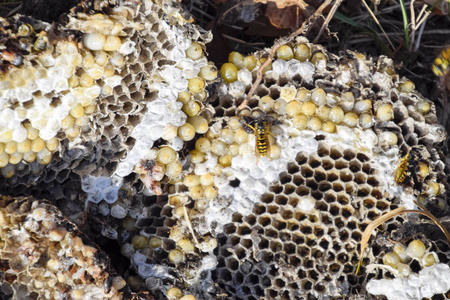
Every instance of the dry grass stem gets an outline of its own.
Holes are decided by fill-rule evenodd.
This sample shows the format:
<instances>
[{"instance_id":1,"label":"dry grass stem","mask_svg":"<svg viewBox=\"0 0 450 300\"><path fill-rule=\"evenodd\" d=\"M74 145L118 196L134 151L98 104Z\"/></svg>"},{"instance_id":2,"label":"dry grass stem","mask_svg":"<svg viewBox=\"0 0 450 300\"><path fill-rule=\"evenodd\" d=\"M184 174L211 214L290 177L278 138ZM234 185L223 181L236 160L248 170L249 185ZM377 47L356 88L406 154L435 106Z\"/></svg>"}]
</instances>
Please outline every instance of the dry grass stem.
<instances>
[{"instance_id":1,"label":"dry grass stem","mask_svg":"<svg viewBox=\"0 0 450 300\"><path fill-rule=\"evenodd\" d=\"M360 257L357 268L356 273L357 274L359 272L363 257L364 252L367 247L372 231L378 227L380 225L386 221L404 212L405 212L406 208L404 207L400 207L390 212L386 214L381 216L370 223L366 228L363 234L361 241Z\"/></svg>"},{"instance_id":2,"label":"dry grass stem","mask_svg":"<svg viewBox=\"0 0 450 300\"><path fill-rule=\"evenodd\" d=\"M388 41L393 51L395 48L395 47L389 38L385 31L376 17L373 13L370 8L365 1L366 0L362 0L362 1L369 13L372 17L376 23L380 28L384 35Z\"/></svg>"},{"instance_id":3,"label":"dry grass stem","mask_svg":"<svg viewBox=\"0 0 450 300\"><path fill-rule=\"evenodd\" d=\"M194 232L192 225L192 223L190 222L186 207L187 206L183 206L183 214L189 230L190 231L193 238L194 242L196 246L199 246L199 244Z\"/></svg>"},{"instance_id":4,"label":"dry grass stem","mask_svg":"<svg viewBox=\"0 0 450 300\"><path fill-rule=\"evenodd\" d=\"M328 27L328 25L331 20L333 17L336 11L342 2L344 0L336 0L336 1L328 14L327 17L322 25L320 30L317 36L313 41L313 43L316 43L322 34L326 27L327 29Z\"/></svg>"},{"instance_id":5,"label":"dry grass stem","mask_svg":"<svg viewBox=\"0 0 450 300\"><path fill-rule=\"evenodd\" d=\"M368 246L368 242L371 236L372 231L380 225L386 221L400 214L405 213L416 213L424 215L431 219L443 232L447 239L447 241L450 245L450 234L443 224L422 205L415 201L414 203L422 210L409 210L404 207L400 207L386 214L381 216L373 221L368 225L364 231L361 241L360 257L357 268L356 273L357 275L360 269L363 257L364 252Z\"/></svg>"}]
</instances>

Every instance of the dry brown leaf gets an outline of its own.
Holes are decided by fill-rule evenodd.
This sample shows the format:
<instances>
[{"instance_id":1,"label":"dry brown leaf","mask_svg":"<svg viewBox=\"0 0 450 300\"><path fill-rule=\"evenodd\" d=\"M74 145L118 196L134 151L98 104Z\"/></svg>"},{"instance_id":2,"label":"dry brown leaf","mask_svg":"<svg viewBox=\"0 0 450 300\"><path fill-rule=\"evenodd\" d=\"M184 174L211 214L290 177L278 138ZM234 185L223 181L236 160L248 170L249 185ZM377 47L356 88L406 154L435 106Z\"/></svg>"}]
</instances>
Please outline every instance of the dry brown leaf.
<instances>
[{"instance_id":1,"label":"dry brown leaf","mask_svg":"<svg viewBox=\"0 0 450 300\"><path fill-rule=\"evenodd\" d=\"M277 8L280 9L282 9L289 6L297 6L301 9L304 9L309 5L302 0L254 0L255 3L260 3L267 4L268 2L271 3L275 3Z\"/></svg>"},{"instance_id":2,"label":"dry brown leaf","mask_svg":"<svg viewBox=\"0 0 450 300\"><path fill-rule=\"evenodd\" d=\"M276 7L272 2L267 5L265 16L269 19L271 24L276 27L280 29L291 29L291 31L295 31L305 19L303 12L296 6L292 6L286 7L281 9Z\"/></svg>"}]
</instances>

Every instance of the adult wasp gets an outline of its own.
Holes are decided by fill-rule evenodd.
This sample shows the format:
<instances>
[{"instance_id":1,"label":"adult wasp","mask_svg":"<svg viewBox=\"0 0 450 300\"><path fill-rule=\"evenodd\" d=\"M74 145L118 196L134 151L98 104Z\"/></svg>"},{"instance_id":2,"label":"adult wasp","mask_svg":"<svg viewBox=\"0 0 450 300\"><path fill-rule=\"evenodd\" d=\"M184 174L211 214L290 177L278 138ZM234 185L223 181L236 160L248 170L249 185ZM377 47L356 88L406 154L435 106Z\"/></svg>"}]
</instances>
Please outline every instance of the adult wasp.
<instances>
[{"instance_id":1,"label":"adult wasp","mask_svg":"<svg viewBox=\"0 0 450 300\"><path fill-rule=\"evenodd\" d=\"M397 161L398 165L391 175L394 176L394 180L397 184L401 184L405 183L406 185L405 179L409 177L411 179L409 183L412 184L413 182L413 187L419 190L422 190L422 183L419 179L418 173L419 153L419 149L414 147L410 148L412 149L408 149L406 155Z\"/></svg>"},{"instance_id":2,"label":"adult wasp","mask_svg":"<svg viewBox=\"0 0 450 300\"><path fill-rule=\"evenodd\" d=\"M273 117L269 116L261 116L256 118L244 117L240 120L243 127L248 133L252 133L256 138L255 145L255 152L257 156L259 163L259 157L270 157L271 153L271 144L269 135L276 137L270 132L270 128L273 122Z\"/></svg>"}]
</instances>

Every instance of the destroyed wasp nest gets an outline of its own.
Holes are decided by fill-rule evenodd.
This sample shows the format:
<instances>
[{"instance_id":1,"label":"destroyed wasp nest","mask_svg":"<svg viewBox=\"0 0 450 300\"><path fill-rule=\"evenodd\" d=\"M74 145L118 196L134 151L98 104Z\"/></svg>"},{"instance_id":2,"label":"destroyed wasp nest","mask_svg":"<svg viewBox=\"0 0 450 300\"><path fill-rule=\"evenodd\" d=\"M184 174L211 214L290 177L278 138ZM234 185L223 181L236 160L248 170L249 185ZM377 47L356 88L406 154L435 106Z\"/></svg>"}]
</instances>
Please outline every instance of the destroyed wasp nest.
<instances>
[{"instance_id":1,"label":"destroyed wasp nest","mask_svg":"<svg viewBox=\"0 0 450 300\"><path fill-rule=\"evenodd\" d=\"M114 272L105 253L90 243L86 243L86 237L81 234L73 223L64 218L57 208L50 204L31 198L23 198L1 197L0 202L1 243L0 258L8 263L2 269L3 281L11 285L4 284L2 288L3 292L14 292L16 299L24 299L29 296L47 299L60 299L68 297L72 299L122 299L120 291L125 285L125 281L119 276L114 276Z\"/></svg>"},{"instance_id":2,"label":"destroyed wasp nest","mask_svg":"<svg viewBox=\"0 0 450 300\"><path fill-rule=\"evenodd\" d=\"M371 278L390 278L388 272L377 269L355 275L362 232L371 221L400 205L412 206L416 198L438 215L448 210L445 191L448 187L442 144L446 134L437 122L434 104L414 90L412 82L397 75L391 61L383 56L376 62L359 53L348 51L335 55L301 37L280 47L253 94L245 100L259 70L268 56L265 50L245 57L236 52L230 54L229 62L221 67L219 80L217 68L205 58L204 46L211 34L201 32L179 8L168 1L144 1L140 4L97 1L90 9L74 8L68 15L68 24L57 24L68 31L64 35L42 23L38 29L32 26L29 40L34 43L44 36L48 37L46 48L3 49L2 112L10 122L1 123L2 151L2 193L17 194L21 186L27 188L29 193L51 197L64 213L97 241L116 240L122 254L132 262L122 275L133 290L149 290L156 298L243 299L322 299L347 295L368 295L365 287ZM27 19L21 16L2 21L10 38L20 41ZM387 246L371 248L362 266L380 262ZM403 162L418 165L395 171L396 162L410 151L415 158ZM402 228L402 217L383 224L390 232ZM423 268L433 268L447 262L447 250L432 249L440 255L439 262ZM8 76L30 74L19 85ZM36 139L42 148L33 148ZM36 155L39 160L24 159ZM17 284L27 284L16 277Z\"/></svg>"}]
</instances>

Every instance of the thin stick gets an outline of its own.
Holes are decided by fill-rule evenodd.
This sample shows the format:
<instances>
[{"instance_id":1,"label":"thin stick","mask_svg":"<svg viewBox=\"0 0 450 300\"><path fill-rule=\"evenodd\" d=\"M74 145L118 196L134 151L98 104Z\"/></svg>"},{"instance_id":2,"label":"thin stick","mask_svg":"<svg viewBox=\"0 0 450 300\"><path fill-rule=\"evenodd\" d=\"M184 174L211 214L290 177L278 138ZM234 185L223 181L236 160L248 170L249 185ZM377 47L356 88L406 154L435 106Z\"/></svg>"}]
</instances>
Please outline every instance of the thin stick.
<instances>
[{"instance_id":1,"label":"thin stick","mask_svg":"<svg viewBox=\"0 0 450 300\"><path fill-rule=\"evenodd\" d=\"M336 0L336 1L328 14L327 17L322 25L320 30L317 36L313 41L313 43L316 43L322 34L325 29L328 25L335 13L338 7L339 7L343 0Z\"/></svg>"},{"instance_id":2,"label":"thin stick","mask_svg":"<svg viewBox=\"0 0 450 300\"><path fill-rule=\"evenodd\" d=\"M268 58L266 60L260 67L257 71L257 77L250 90L247 95L247 96L238 108L238 111L242 109L247 105L248 101L255 91L258 86L262 80L263 71L273 60L276 50L283 45L291 41L300 34L305 32L309 27L311 25L312 21L316 19L322 12L333 0L326 0L314 13L313 15L308 18L305 22L303 22L301 27L294 32L289 35L288 37L279 39L270 50Z\"/></svg>"},{"instance_id":3,"label":"thin stick","mask_svg":"<svg viewBox=\"0 0 450 300\"><path fill-rule=\"evenodd\" d=\"M423 34L426 23L426 18L420 27L417 40L416 43L414 51L417 52L419 48L421 40L421 38Z\"/></svg>"},{"instance_id":4,"label":"thin stick","mask_svg":"<svg viewBox=\"0 0 450 300\"><path fill-rule=\"evenodd\" d=\"M197 240L191 223L188 216L187 210L185 206L183 206L183 214L189 230L190 231L196 245L199 245L198 240Z\"/></svg>"},{"instance_id":5,"label":"thin stick","mask_svg":"<svg viewBox=\"0 0 450 300\"><path fill-rule=\"evenodd\" d=\"M226 38L243 44L251 46L261 46L265 44L264 42L257 42L253 43L247 42L243 40L227 35L222 33L222 35Z\"/></svg>"},{"instance_id":6,"label":"thin stick","mask_svg":"<svg viewBox=\"0 0 450 300\"><path fill-rule=\"evenodd\" d=\"M376 17L373 13L370 8L364 0L362 0L362 1L369 13L372 17L376 23L380 28L384 35L388 41L393 50L395 50L395 47L384 30L380 23Z\"/></svg>"}]
</instances>

